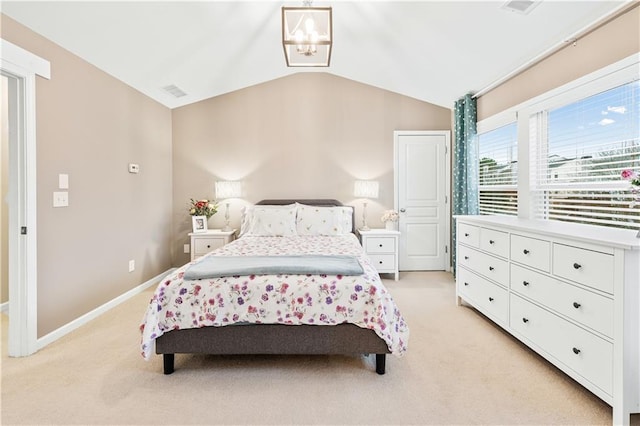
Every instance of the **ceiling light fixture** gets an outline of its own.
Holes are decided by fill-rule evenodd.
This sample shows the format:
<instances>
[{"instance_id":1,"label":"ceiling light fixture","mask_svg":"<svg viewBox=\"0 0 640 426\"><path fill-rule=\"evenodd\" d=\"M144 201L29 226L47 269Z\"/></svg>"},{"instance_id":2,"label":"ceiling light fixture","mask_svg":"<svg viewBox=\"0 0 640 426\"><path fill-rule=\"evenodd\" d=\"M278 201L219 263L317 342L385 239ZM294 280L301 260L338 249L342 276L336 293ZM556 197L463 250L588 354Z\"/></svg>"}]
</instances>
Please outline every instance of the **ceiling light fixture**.
<instances>
[{"instance_id":1,"label":"ceiling light fixture","mask_svg":"<svg viewBox=\"0 0 640 426\"><path fill-rule=\"evenodd\" d=\"M282 40L287 67L328 67L330 63L332 46L332 7L312 7L310 0L304 0L304 7L282 7Z\"/></svg>"}]
</instances>

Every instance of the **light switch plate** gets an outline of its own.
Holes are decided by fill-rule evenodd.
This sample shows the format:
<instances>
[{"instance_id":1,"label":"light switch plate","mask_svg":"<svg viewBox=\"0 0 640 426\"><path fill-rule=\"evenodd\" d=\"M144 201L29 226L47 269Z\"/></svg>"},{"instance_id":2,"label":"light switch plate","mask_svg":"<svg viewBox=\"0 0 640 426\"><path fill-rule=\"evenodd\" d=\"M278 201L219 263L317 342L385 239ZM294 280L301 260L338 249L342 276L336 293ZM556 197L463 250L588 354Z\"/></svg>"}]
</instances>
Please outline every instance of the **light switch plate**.
<instances>
[{"instance_id":1,"label":"light switch plate","mask_svg":"<svg viewBox=\"0 0 640 426\"><path fill-rule=\"evenodd\" d=\"M67 174L59 174L59 189L68 189L69 187L69 175Z\"/></svg>"},{"instance_id":2,"label":"light switch plate","mask_svg":"<svg viewBox=\"0 0 640 426\"><path fill-rule=\"evenodd\" d=\"M53 192L53 207L66 207L69 205L68 192L64 191L59 191L61 192Z\"/></svg>"},{"instance_id":3,"label":"light switch plate","mask_svg":"<svg viewBox=\"0 0 640 426\"><path fill-rule=\"evenodd\" d=\"M190 253L190 244L184 244L183 249L185 254L186 253Z\"/></svg>"}]
</instances>

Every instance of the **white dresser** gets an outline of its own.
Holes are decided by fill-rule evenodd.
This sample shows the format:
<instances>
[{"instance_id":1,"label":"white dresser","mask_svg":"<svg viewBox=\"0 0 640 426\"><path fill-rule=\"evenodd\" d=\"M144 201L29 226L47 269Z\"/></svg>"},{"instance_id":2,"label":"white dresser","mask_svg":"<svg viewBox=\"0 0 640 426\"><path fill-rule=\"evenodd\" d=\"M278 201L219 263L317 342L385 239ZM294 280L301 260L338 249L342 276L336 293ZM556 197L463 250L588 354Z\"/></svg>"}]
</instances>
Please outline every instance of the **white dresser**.
<instances>
[{"instance_id":1,"label":"white dresser","mask_svg":"<svg viewBox=\"0 0 640 426\"><path fill-rule=\"evenodd\" d=\"M640 413L640 240L633 231L553 221L544 221L495 216L457 216L457 252L456 287L457 303L466 302L523 342L613 407L613 424L629 424L631 413Z\"/></svg>"}]
</instances>

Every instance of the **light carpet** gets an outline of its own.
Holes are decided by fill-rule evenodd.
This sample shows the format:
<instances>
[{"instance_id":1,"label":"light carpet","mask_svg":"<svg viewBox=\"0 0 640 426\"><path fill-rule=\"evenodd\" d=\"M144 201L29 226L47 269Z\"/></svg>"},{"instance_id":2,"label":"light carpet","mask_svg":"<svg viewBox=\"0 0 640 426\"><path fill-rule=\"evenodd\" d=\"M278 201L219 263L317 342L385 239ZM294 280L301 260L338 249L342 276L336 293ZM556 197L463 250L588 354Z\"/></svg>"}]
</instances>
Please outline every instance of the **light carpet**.
<instances>
[{"instance_id":1,"label":"light carpet","mask_svg":"<svg viewBox=\"0 0 640 426\"><path fill-rule=\"evenodd\" d=\"M373 357L353 356L230 356L176 355L176 373L168 376L162 375L162 358L158 356L148 363L140 356L138 327L153 290L135 297L29 357L7 358L7 317L2 318L1 424L104 424L123 425L254 424L258 425L345 424L375 425L392 424L497 424L564 425L611 424L611 408L595 396L471 308L456 306L452 274L440 272L402 272L400 281L384 280L411 329L408 353L402 358L387 356L387 374L381 377L375 373ZM633 424L640 424L640 415L633 415Z\"/></svg>"}]
</instances>

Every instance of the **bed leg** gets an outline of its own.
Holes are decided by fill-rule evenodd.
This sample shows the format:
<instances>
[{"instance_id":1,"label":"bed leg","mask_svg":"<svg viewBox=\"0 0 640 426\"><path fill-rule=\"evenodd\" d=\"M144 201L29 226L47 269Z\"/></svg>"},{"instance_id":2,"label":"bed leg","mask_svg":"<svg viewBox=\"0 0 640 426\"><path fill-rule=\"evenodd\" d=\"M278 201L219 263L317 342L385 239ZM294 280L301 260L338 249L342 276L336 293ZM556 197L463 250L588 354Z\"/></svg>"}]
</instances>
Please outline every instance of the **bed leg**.
<instances>
[{"instance_id":1,"label":"bed leg","mask_svg":"<svg viewBox=\"0 0 640 426\"><path fill-rule=\"evenodd\" d=\"M385 374L386 354L376 354L376 371L379 375L383 375Z\"/></svg>"},{"instance_id":2,"label":"bed leg","mask_svg":"<svg viewBox=\"0 0 640 426\"><path fill-rule=\"evenodd\" d=\"M174 371L174 354L163 354L164 374L167 375L172 374Z\"/></svg>"}]
</instances>

